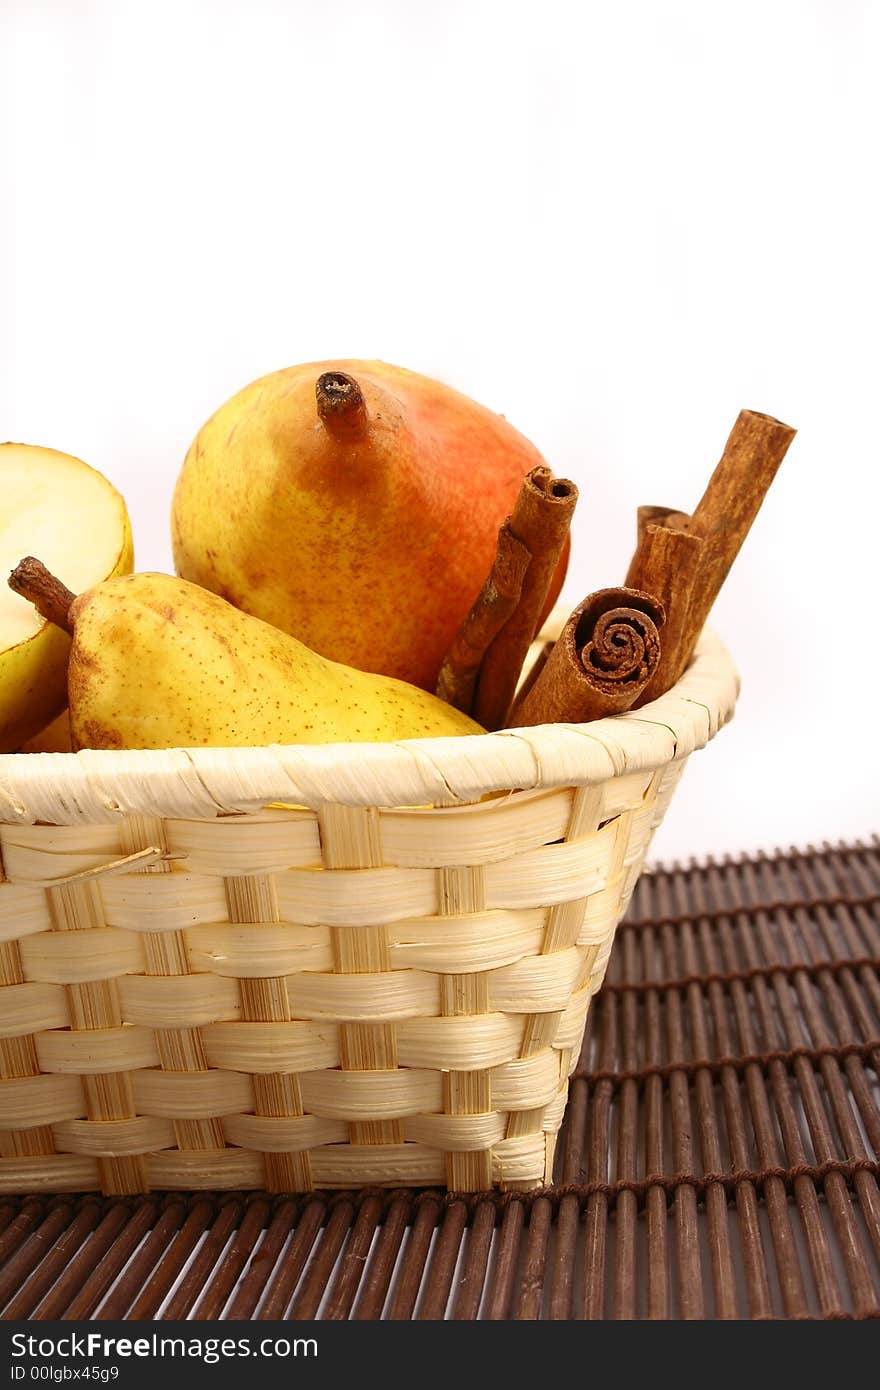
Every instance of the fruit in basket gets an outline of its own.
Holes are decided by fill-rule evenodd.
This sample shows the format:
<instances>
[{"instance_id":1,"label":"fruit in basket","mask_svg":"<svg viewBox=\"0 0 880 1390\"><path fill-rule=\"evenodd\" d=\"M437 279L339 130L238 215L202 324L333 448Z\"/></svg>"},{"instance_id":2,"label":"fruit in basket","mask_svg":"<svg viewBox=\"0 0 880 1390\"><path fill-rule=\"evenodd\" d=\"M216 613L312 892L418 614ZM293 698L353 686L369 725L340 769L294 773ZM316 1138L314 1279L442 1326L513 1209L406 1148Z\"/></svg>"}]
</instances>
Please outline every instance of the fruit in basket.
<instances>
[{"instance_id":1,"label":"fruit in basket","mask_svg":"<svg viewBox=\"0 0 880 1390\"><path fill-rule=\"evenodd\" d=\"M39 731L18 749L19 752L72 752L69 715L67 707L48 725Z\"/></svg>"},{"instance_id":2,"label":"fruit in basket","mask_svg":"<svg viewBox=\"0 0 880 1390\"><path fill-rule=\"evenodd\" d=\"M482 732L477 724L436 697L403 682L368 674L324 659L293 638L197 586L169 575L145 573L107 580L76 598L37 561L26 559L11 574L9 584L32 600L51 620L73 633L68 678L72 740L75 748L154 748L389 740Z\"/></svg>"},{"instance_id":3,"label":"fruit in basket","mask_svg":"<svg viewBox=\"0 0 880 1390\"><path fill-rule=\"evenodd\" d=\"M433 691L442 661L482 585L495 554L499 526L511 510L525 474L543 461L537 450L502 417L440 382L382 362L343 361L306 364L279 371L252 383L221 407L199 432L186 457L176 486L172 514L174 558L178 573L291 634L322 655L365 670L398 677ZM548 613L564 578L567 548L545 607Z\"/></svg>"},{"instance_id":4,"label":"fruit in basket","mask_svg":"<svg viewBox=\"0 0 880 1390\"><path fill-rule=\"evenodd\" d=\"M123 498L102 475L78 459L50 449L8 442L0 446L0 572L8 572L23 554L36 550L67 584L85 590L108 577L129 572L133 565L131 530ZM57 716L67 703L66 672L70 643L67 635L41 617L30 604L0 584L0 751L16 750Z\"/></svg>"}]
</instances>

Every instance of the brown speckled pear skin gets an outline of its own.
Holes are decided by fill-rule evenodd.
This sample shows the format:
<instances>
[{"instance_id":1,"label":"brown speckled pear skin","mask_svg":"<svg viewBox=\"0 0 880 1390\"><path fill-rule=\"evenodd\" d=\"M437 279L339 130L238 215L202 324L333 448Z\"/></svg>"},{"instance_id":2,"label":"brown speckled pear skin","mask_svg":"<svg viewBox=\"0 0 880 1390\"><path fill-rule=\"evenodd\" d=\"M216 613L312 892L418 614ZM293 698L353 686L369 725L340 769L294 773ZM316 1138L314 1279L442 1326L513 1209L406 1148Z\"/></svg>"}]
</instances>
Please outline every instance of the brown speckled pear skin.
<instances>
[{"instance_id":1,"label":"brown speckled pear skin","mask_svg":"<svg viewBox=\"0 0 880 1390\"><path fill-rule=\"evenodd\" d=\"M75 748L133 749L390 740L482 732L477 724L426 692L392 679L371 675L325 660L294 639L197 586L168 575L144 573L106 581L78 597L70 609L73 637L68 677L72 739Z\"/></svg>"},{"instance_id":2,"label":"brown speckled pear skin","mask_svg":"<svg viewBox=\"0 0 880 1390\"><path fill-rule=\"evenodd\" d=\"M445 385L404 369L376 361L327 361L288 368L255 381L221 407L201 429L187 455L176 487L172 515L174 560L178 573L293 635L324 656L434 690L439 669L492 564L500 526L512 508L525 474L544 461L535 447L499 415ZM321 413L319 382L326 373L344 374L358 385L363 403L347 429L335 412ZM546 606L549 612L564 577L565 555Z\"/></svg>"}]
</instances>

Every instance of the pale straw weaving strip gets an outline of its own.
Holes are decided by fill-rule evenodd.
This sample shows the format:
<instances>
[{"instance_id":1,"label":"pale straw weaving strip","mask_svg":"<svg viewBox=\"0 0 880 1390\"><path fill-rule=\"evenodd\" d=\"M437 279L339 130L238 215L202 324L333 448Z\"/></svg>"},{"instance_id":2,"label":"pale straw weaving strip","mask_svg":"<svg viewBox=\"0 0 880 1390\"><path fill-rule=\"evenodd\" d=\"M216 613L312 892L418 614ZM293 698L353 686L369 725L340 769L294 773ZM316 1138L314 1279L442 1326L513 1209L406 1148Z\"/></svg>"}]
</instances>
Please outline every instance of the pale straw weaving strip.
<instances>
[{"instance_id":1,"label":"pale straw weaving strip","mask_svg":"<svg viewBox=\"0 0 880 1390\"><path fill-rule=\"evenodd\" d=\"M483 865L441 868L436 869L440 915L456 918L481 913L486 909L486 871ZM486 1068L460 1069L451 1067L443 1076L443 1108L447 1117L486 1115L491 1109L491 1076ZM440 974L439 1006L443 1016L456 1017L463 1016L469 1023L477 1016L489 1014L488 976L485 972ZM491 1144L501 1137L501 1132L486 1143L478 1143L475 1137L469 1149L447 1144L446 1183L452 1190L484 1190L490 1186L492 1165Z\"/></svg>"},{"instance_id":2,"label":"pale straw weaving strip","mask_svg":"<svg viewBox=\"0 0 880 1390\"><path fill-rule=\"evenodd\" d=\"M103 911L99 879L68 882L46 889L54 927L57 932L88 933L103 926ZM100 978L91 982L75 982L66 984L72 1028L78 1032L119 1028L123 1021L115 980ZM128 1070L95 1072L83 1071L82 1078L89 1120L109 1122L136 1118ZM105 1156L98 1158L101 1190L110 1193L143 1192L146 1184L143 1155L146 1148L118 1151L102 1149ZM58 1140L56 1131L56 1147L62 1147Z\"/></svg>"},{"instance_id":3,"label":"pale straw weaving strip","mask_svg":"<svg viewBox=\"0 0 880 1390\"><path fill-rule=\"evenodd\" d=\"M249 876L226 876L225 883L230 922L236 924L278 923L280 917L274 877L262 873ZM291 1005L284 976L272 975L263 977L243 976L238 981L242 1018L270 1023L290 1021ZM277 1072L253 1076L255 1116L302 1118L304 1113L301 1092L296 1074ZM266 1146L264 1157L265 1172L261 1184L269 1191L308 1190L312 1184L309 1155L296 1150L306 1150L310 1145L291 1146L291 1152L275 1151ZM240 1142L231 1137L227 1122L223 1129L229 1142ZM222 979L222 985L234 986L234 981ZM215 1010L214 1018L225 1016Z\"/></svg>"},{"instance_id":4,"label":"pale straw weaving strip","mask_svg":"<svg viewBox=\"0 0 880 1390\"><path fill-rule=\"evenodd\" d=\"M364 925L333 924L331 931L335 968L341 975L323 977L324 982L352 1001L352 1008L337 1009L323 1016L351 1020L339 1023L340 1060L343 1070L388 1072L398 1066L396 1018L412 1016L412 983L390 971L389 938L381 919L374 924L368 905ZM353 870L345 878L359 879L382 861L376 808L359 808L327 804L318 811L323 863L333 882L342 871ZM403 1136L398 1120L386 1115L378 1095L373 1117L350 1121L350 1144L396 1146ZM297 1016L309 1016L309 1006L316 1002L308 981L302 978L293 989L298 996ZM377 991L387 1000L387 1008L377 1008L375 985L385 979L386 989ZM352 882L352 895L360 904L360 887ZM425 1005L429 1010L431 1001L425 998ZM430 992L423 987L423 997Z\"/></svg>"},{"instance_id":5,"label":"pale straw weaving strip","mask_svg":"<svg viewBox=\"0 0 880 1390\"><path fill-rule=\"evenodd\" d=\"M11 1021L0 1022L0 1084L8 1085L39 1078L39 1066L33 1032L46 1025L47 1016L53 1017L45 1002L31 1009L31 992L25 981L19 941L0 941L0 987L5 996L15 990L18 996L11 1001ZM52 1131L48 1124L20 1130L5 1107L0 1107L0 1114L4 1123L0 1131L0 1156L11 1159L53 1152L55 1147ZM66 1012L66 1000L58 1002Z\"/></svg>"},{"instance_id":6,"label":"pale straw weaving strip","mask_svg":"<svg viewBox=\"0 0 880 1390\"><path fill-rule=\"evenodd\" d=\"M138 936L143 942L145 965L143 976L134 975L118 984L127 1023L136 1025L140 1022L132 1005L129 990L139 982L147 989L153 979L155 989L173 991L177 983L190 979L187 943L182 930L174 931L145 931ZM198 1027L198 1018L191 1013L169 1019L150 1019L154 1031L160 1066L169 1072L202 1072L206 1065L204 1050ZM214 1116L179 1116L173 1125L174 1141L180 1150L214 1149L223 1141L222 1131ZM121 823L121 846L132 853L144 845L157 845L167 856L168 846L164 822L157 817L137 815L128 817ZM172 860L166 859L143 868L149 883L164 882L171 871ZM109 880L103 880L102 891L105 895Z\"/></svg>"}]
</instances>

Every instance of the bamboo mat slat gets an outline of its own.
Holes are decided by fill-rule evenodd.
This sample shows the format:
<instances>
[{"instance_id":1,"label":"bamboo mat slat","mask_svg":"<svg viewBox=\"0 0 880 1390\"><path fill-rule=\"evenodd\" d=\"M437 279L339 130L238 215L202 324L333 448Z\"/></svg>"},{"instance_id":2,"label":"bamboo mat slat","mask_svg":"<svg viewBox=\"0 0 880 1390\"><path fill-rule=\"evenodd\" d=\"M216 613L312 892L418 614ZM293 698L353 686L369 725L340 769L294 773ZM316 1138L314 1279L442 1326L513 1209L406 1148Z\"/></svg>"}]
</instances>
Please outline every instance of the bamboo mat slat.
<instances>
[{"instance_id":1,"label":"bamboo mat slat","mask_svg":"<svg viewBox=\"0 0 880 1390\"><path fill-rule=\"evenodd\" d=\"M4 1197L0 1203L0 1315L4 1319L153 1318L339 1319L866 1318L880 1314L880 845L875 842L654 870L640 879L590 1018L558 1146L554 1186L535 1191L476 1194L374 1190L296 1195L155 1193L147 1197Z\"/></svg>"}]
</instances>

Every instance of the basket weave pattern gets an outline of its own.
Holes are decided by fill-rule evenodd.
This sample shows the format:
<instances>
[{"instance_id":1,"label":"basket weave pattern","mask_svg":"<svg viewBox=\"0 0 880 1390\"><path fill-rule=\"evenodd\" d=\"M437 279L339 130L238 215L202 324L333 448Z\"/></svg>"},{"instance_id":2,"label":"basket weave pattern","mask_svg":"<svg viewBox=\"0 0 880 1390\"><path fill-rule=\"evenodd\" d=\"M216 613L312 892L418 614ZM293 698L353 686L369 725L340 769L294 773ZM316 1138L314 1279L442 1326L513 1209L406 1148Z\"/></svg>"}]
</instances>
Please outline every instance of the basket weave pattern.
<instances>
[{"instance_id":1,"label":"basket weave pattern","mask_svg":"<svg viewBox=\"0 0 880 1390\"><path fill-rule=\"evenodd\" d=\"M277 1192L372 1184L530 1187L550 1179L556 1137L591 998L602 982L617 922L625 910L649 844L690 752L705 743L732 712L738 682L724 648L707 634L688 673L669 695L633 714L592 724L410 744L0 757L0 1191L266 1188Z\"/></svg>"}]
</instances>

